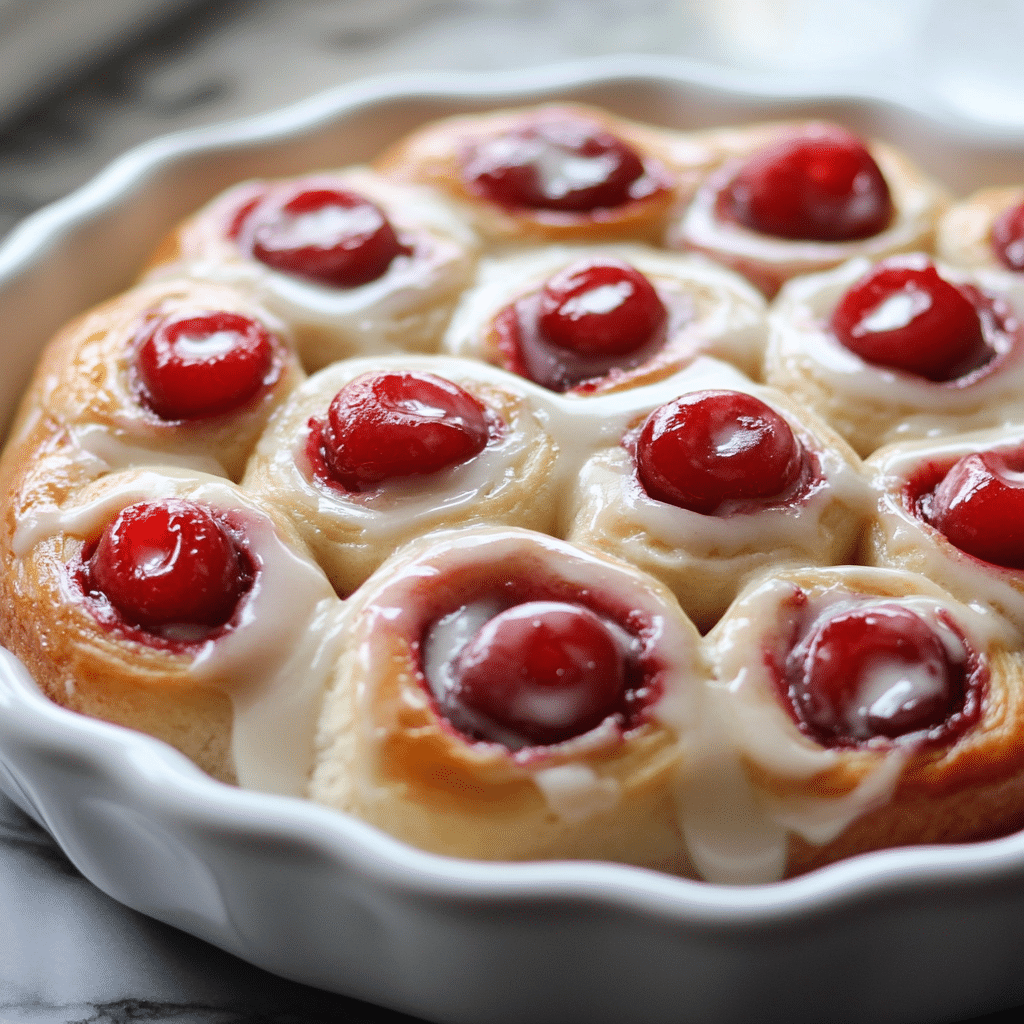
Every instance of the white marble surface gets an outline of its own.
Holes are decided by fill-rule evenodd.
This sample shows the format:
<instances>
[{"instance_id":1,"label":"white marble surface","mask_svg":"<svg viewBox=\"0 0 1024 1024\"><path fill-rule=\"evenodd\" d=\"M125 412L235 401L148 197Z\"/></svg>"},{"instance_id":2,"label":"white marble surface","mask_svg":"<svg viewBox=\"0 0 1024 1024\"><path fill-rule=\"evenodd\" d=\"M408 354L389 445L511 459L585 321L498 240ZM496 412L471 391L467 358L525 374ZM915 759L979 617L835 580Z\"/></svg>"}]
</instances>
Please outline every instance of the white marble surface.
<instances>
[{"instance_id":1,"label":"white marble surface","mask_svg":"<svg viewBox=\"0 0 1024 1024\"><path fill-rule=\"evenodd\" d=\"M45 833L0 793L0 1024L128 1024L132 1022L195 1024L396 1024L413 1019L273 977L181 932L122 907L97 890L77 872Z\"/></svg>"},{"instance_id":2,"label":"white marble surface","mask_svg":"<svg viewBox=\"0 0 1024 1024\"><path fill-rule=\"evenodd\" d=\"M1017 45L1024 29L1024 4L1007 0L968 4L953 0L866 0L840 7L820 0L290 0L228 0L195 5L191 13L130 49L113 53L99 69L59 89L50 100L10 122L0 133L0 236L26 213L78 186L125 148L168 131L255 113L348 79L398 70L506 68L624 52L686 57L814 84L838 68L851 68L906 87L928 87L954 110L987 119L995 126L1024 127L1024 72ZM0 794L0 1024L171 1022L178 1024L301 1024L332 1021L399 1022L402 1017L277 979L111 901L82 878L43 832ZM0 61L6 39L0 31Z\"/></svg>"}]
</instances>

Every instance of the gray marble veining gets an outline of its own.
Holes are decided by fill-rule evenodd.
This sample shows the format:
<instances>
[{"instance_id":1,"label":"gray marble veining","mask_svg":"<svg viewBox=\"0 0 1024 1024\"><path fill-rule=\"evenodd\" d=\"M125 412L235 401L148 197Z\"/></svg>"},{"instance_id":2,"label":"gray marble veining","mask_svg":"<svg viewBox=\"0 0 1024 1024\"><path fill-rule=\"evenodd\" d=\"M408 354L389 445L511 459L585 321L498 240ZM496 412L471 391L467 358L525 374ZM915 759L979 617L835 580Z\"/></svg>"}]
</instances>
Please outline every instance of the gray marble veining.
<instances>
[{"instance_id":1,"label":"gray marble veining","mask_svg":"<svg viewBox=\"0 0 1024 1024\"><path fill-rule=\"evenodd\" d=\"M115 903L82 877L44 831L0 793L0 1024L142 1024L147 1021L174 1024L316 1024L320 1022L351 1022L355 1024L395 1024L412 1019L293 983L270 975L200 941Z\"/></svg>"}]
</instances>

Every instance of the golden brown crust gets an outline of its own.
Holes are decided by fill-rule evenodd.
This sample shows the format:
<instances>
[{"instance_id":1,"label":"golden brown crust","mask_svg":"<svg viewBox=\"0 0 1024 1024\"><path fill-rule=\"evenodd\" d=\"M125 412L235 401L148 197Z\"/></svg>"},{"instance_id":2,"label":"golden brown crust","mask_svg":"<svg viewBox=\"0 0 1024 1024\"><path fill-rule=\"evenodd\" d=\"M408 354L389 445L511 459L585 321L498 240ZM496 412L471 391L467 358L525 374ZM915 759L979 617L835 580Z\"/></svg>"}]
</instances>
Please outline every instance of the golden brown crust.
<instances>
[{"instance_id":1,"label":"golden brown crust","mask_svg":"<svg viewBox=\"0 0 1024 1024\"><path fill-rule=\"evenodd\" d=\"M471 283L480 244L471 229L443 198L425 189L388 180L361 166L299 177L246 182L225 191L175 228L156 250L143 279L183 276L201 280L223 280L246 292L290 324L304 368L311 373L341 358L395 351L435 352L460 293ZM276 187L306 184L312 187L340 188L363 196L377 204L392 225L405 251L396 256L381 277L356 287L331 287L274 270L255 259L230 232L240 213Z\"/></svg>"},{"instance_id":2,"label":"golden brown crust","mask_svg":"<svg viewBox=\"0 0 1024 1024\"><path fill-rule=\"evenodd\" d=\"M92 543L119 509L139 500L168 496L191 497L226 511L245 533L252 557L265 562L265 542L248 539L270 529L300 558L305 557L302 542L284 520L274 521L268 511L226 479L168 468L101 471L64 425L43 418L5 453L0 471L0 641L22 660L45 694L67 708L153 735L177 748L215 778L231 782L237 779L232 747L236 700L259 685L257 662L241 666L228 657L222 664L205 658L204 643L169 643L110 617L87 592L80 567ZM241 617L227 629L264 628Z\"/></svg>"},{"instance_id":3,"label":"golden brown crust","mask_svg":"<svg viewBox=\"0 0 1024 1024\"><path fill-rule=\"evenodd\" d=\"M17 444L24 433L30 432L42 411L76 434L84 449L93 448L97 459L108 461L112 466L175 461L239 479L252 448L273 410L305 376L291 348L288 328L249 297L230 287L178 279L137 287L87 312L63 329L46 348L11 431L11 443ZM157 316L186 316L210 311L226 311L250 317L265 325L275 342L273 382L240 408L228 413L188 420L165 420L144 402L134 367L140 334Z\"/></svg>"},{"instance_id":4,"label":"golden brown crust","mask_svg":"<svg viewBox=\"0 0 1024 1024\"><path fill-rule=\"evenodd\" d=\"M771 534L727 547L704 536L701 558L681 558L678 538L660 535L609 499L606 476L632 476L621 434L642 422L643 385L684 390L763 374L766 299L726 264L772 296L788 278L863 255L928 249L946 194L891 146L870 144L892 187L897 211L892 227L864 243L791 245L711 220L716 187L753 151L801 125L777 123L686 133L636 123L587 106L567 103L455 117L423 127L366 167L236 186L187 219L154 252L143 283L70 323L44 353L0 461L0 640L22 659L47 696L71 710L144 731L173 745L215 778L273 792L304 793L314 718L320 717L310 795L430 851L485 859L600 858L728 882L772 878L735 869L749 846L769 846L779 875L794 875L857 853L907 843L963 842L1024 827L1024 584L1007 578L998 594L960 571L964 559L917 537L905 521L885 525L886 501L900 512L901 484L877 482L867 501L858 458L836 430L861 454L907 430L956 432L991 421L1001 437L1023 384L933 415L886 384L848 397L774 340L766 376L790 394L777 400L813 449L831 453L854 479L803 524L812 539ZM773 595L834 589L928 603L948 611L987 671L978 720L947 743L873 743L827 750L799 730L765 671L785 614L746 599L774 586ZM650 647L658 698L637 720L607 722L569 741L526 752L470 738L448 722L427 677L426 654L440 619L507 586L590 604ZM258 615L229 623L234 646L163 642L98 613L76 563L116 509L141 496L201 493L277 544ZM322 416L340 385L359 373L384 366L421 369L454 379L504 418L516 449L477 481L473 464L452 475L473 499L456 501L438 480L396 484L397 497L354 496L348 517L332 507L351 498L313 481L304 446L310 419ZM554 395L501 371L433 351L498 363L494 316L575 258L599 253L622 257L670 291L671 339L648 363L597 384L592 395ZM644 194L616 208L586 213L509 210L478 198L460 175L465 147L539 118L561 116L589 121L631 145L645 163ZM163 423L142 400L132 362L139 325L157 313L213 308L256 316L282 339L278 382L238 414L185 423ZM332 290L271 270L245 253L231 228L249 201L299 180L359 190L386 211L405 248L378 282ZM951 262L991 267L987 241L995 211L1020 197L1020 189L984 192L941 221L939 248ZM292 774L283 782L259 755L286 734ZM901 570L809 566L856 558ZM882 510L857 546L866 508L877 497ZM775 323L797 290L793 282L776 302ZM491 279L504 281L500 301L483 301ZM828 303L800 314L819 329ZM714 627L703 641L669 588L703 629ZM576 520L567 528L569 495L576 488Z\"/></svg>"},{"instance_id":5,"label":"golden brown crust","mask_svg":"<svg viewBox=\"0 0 1024 1024\"><path fill-rule=\"evenodd\" d=\"M23 661L45 694L66 708L154 735L182 751L216 779L235 780L230 753L232 704L224 689L195 683L187 674L192 657L111 632L93 613L68 568L81 553L86 537L44 531L38 540L26 534L32 529L31 519L74 503L89 479L74 470L74 457L67 434L57 428L34 450L27 444L22 452L24 474L11 473L9 458L4 468L2 498L3 528L0 540L0 641Z\"/></svg>"},{"instance_id":6,"label":"golden brown crust","mask_svg":"<svg viewBox=\"0 0 1024 1024\"><path fill-rule=\"evenodd\" d=\"M599 246L557 246L531 247L483 261L475 286L465 292L443 340L443 351L506 367L510 361L502 351L510 327L499 327L499 318L508 316L517 303L534 301L548 278L578 261L616 259L640 271L653 284L667 311L663 344L632 368L614 367L609 373L586 383L584 394L594 395L632 388L663 379L704 354L730 363L752 378L760 375L767 332L766 307L761 296L739 277L706 261L645 246L612 244Z\"/></svg>"},{"instance_id":7,"label":"golden brown crust","mask_svg":"<svg viewBox=\"0 0 1024 1024\"><path fill-rule=\"evenodd\" d=\"M750 387L751 391L784 416L805 450L814 478L805 495L790 506L783 505L721 517L703 515L650 498L637 477L635 457L621 444L598 453L586 463L573 490L574 501L567 540L622 558L662 581L672 590L683 609L703 633L712 627L747 583L764 572L783 565L825 565L846 563L852 559L871 511L871 497L859 458L829 427L773 389Z\"/></svg>"},{"instance_id":8,"label":"golden brown crust","mask_svg":"<svg viewBox=\"0 0 1024 1024\"><path fill-rule=\"evenodd\" d=\"M917 602L919 609L934 600L965 637L978 660L979 714L961 731L944 741L890 741L828 751L798 731L767 675L753 684L762 694L745 699L779 701L778 711L761 723L773 722L775 761L770 765L763 746L750 746L742 757L753 784L792 826L786 874L794 875L855 854L896 845L977 840L1011 830L1024 819L1024 748L1019 741L1024 729L1024 655L1011 647L1019 638L993 615L987 616L954 601L931 581L911 573L850 567L836 570L786 569L770 578L778 594L754 612L754 587L707 638L714 644L728 643L730 624L748 614L756 624L748 643L768 648L786 642L788 586L796 587L814 601L830 593ZM837 827L813 837L822 820L833 820ZM822 763L819 769L795 771L796 764L813 764L815 759ZM779 768L784 763L794 768L788 775ZM777 753L788 748L792 753L784 758ZM844 801L852 812L843 816Z\"/></svg>"},{"instance_id":9,"label":"golden brown crust","mask_svg":"<svg viewBox=\"0 0 1024 1024\"><path fill-rule=\"evenodd\" d=\"M553 532L558 506L555 467L560 449L547 430L542 414L516 386L516 377L490 374L473 362L442 357L405 358L349 361L327 368L310 378L276 414L250 462L242 485L288 518L325 570L339 594L350 595L396 548L428 531L483 524L515 526ZM458 385L478 399L493 418L492 437L482 452L467 461L429 474L396 479L364 493L350 493L319 478L308 456L309 420L323 420L336 393L351 380L372 368L433 373Z\"/></svg>"},{"instance_id":10,"label":"golden brown crust","mask_svg":"<svg viewBox=\"0 0 1024 1024\"><path fill-rule=\"evenodd\" d=\"M1024 200L1024 186L1004 186L982 189L952 205L938 222L936 236L936 252L940 258L956 266L974 269L984 268L1007 270L993 249L991 235L994 224L1001 215Z\"/></svg>"},{"instance_id":11,"label":"golden brown crust","mask_svg":"<svg viewBox=\"0 0 1024 1024\"><path fill-rule=\"evenodd\" d=\"M575 600L657 621L667 635L650 649L649 658L665 667L659 678L675 699L686 701L701 687L705 672L696 633L666 590L618 561L584 553L553 539L525 531L485 529L442 533L410 546L383 566L351 602L346 623L353 639L323 710L311 798L352 812L406 840L436 852L489 859L601 858L685 872L688 862L679 833L674 792L683 752L672 727L659 721L656 703L652 716L624 731L608 722L574 739L518 756L499 743L472 741L444 721L428 688L422 638L436 622L468 602L492 596L511 584L574 594ZM398 603L405 611L399 620L381 613ZM433 578L429 591L421 586L426 573Z\"/></svg>"}]
</instances>

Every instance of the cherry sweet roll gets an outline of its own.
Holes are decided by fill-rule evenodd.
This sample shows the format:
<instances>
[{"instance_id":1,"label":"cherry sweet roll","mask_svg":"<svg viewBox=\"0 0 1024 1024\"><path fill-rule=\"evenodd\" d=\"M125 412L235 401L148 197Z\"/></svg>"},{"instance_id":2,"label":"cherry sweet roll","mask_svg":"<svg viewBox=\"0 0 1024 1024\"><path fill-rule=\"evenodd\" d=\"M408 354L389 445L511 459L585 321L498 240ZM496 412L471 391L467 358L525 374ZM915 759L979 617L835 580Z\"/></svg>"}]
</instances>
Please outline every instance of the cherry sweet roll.
<instances>
[{"instance_id":1,"label":"cherry sweet roll","mask_svg":"<svg viewBox=\"0 0 1024 1024\"><path fill-rule=\"evenodd\" d=\"M1024 381L1024 337L1021 324L1024 291L1005 275L955 269L919 253L894 256L875 264L859 258L833 270L791 281L779 296L771 312L765 379L826 419L863 457L886 443L974 430L1019 421Z\"/></svg>"},{"instance_id":2,"label":"cherry sweet roll","mask_svg":"<svg viewBox=\"0 0 1024 1024\"><path fill-rule=\"evenodd\" d=\"M272 411L305 376L292 349L291 335L282 323L247 295L227 286L178 280L138 287L93 309L61 331L45 349L10 435L10 447L36 443L28 436L55 429L70 431L79 447L112 468L149 463L180 463L237 479Z\"/></svg>"},{"instance_id":3,"label":"cherry sweet roll","mask_svg":"<svg viewBox=\"0 0 1024 1024\"><path fill-rule=\"evenodd\" d=\"M991 608L1008 618L1024 637L1024 424L1010 427L884 447L874 454L866 463L879 496L878 511L866 536L862 559L870 564L908 569L928 576L962 601Z\"/></svg>"},{"instance_id":4,"label":"cherry sweet roll","mask_svg":"<svg viewBox=\"0 0 1024 1024\"><path fill-rule=\"evenodd\" d=\"M288 523L224 478L180 471L143 468L111 473L68 493L59 505L45 505L32 497L45 475L30 472L5 496L0 585L0 641L23 660L44 693L66 708L148 733L173 745L213 777L257 790L303 795L311 763L314 724L325 685L339 653L341 602Z\"/></svg>"},{"instance_id":5,"label":"cherry sweet roll","mask_svg":"<svg viewBox=\"0 0 1024 1024\"><path fill-rule=\"evenodd\" d=\"M693 792L683 824L693 858L705 876L722 881L743 881L736 865L747 865L749 882L793 875L864 851L917 843L946 843L990 838L1024 825L1024 668L1016 635L999 616L962 604L924 577L901 571L851 566L784 570L749 587L708 636L717 677L713 690L719 711L699 749L711 785Z\"/></svg>"},{"instance_id":6,"label":"cherry sweet roll","mask_svg":"<svg viewBox=\"0 0 1024 1024\"><path fill-rule=\"evenodd\" d=\"M953 265L971 268L999 269L1017 273L1024 271L1024 187L1017 185L983 189L950 206L937 225L936 252L941 259Z\"/></svg>"},{"instance_id":7,"label":"cherry sweet roll","mask_svg":"<svg viewBox=\"0 0 1024 1024\"><path fill-rule=\"evenodd\" d=\"M874 260L895 253L931 249L937 220L949 202L945 190L896 149L878 141L865 141L844 127L823 122L764 124L709 133L722 164L706 178L694 198L668 230L667 244L673 248L700 252L746 276L770 298L792 277L831 268L859 255Z\"/></svg>"},{"instance_id":8,"label":"cherry sweet roll","mask_svg":"<svg viewBox=\"0 0 1024 1024\"><path fill-rule=\"evenodd\" d=\"M617 440L584 463L575 488L569 540L623 558L667 584L701 632L711 627L750 578L781 564L826 565L850 561L871 510L872 497L858 457L832 430L773 390L743 381L738 374L719 373L680 391L632 424Z\"/></svg>"},{"instance_id":9,"label":"cherry sweet roll","mask_svg":"<svg viewBox=\"0 0 1024 1024\"><path fill-rule=\"evenodd\" d=\"M157 253L148 276L185 275L206 280L226 281L250 290L294 329L303 365L311 371L348 356L398 350L435 351L457 298L473 277L479 243L470 228L441 197L425 189L386 180L365 168L354 167L296 178L247 182L229 189L183 223Z\"/></svg>"},{"instance_id":10,"label":"cherry sweet roll","mask_svg":"<svg viewBox=\"0 0 1024 1024\"><path fill-rule=\"evenodd\" d=\"M662 585L618 561L527 530L480 528L441 532L412 543L383 565L351 599L344 618L349 644L323 708L310 793L314 800L351 813L418 847L443 854L498 860L577 858L611 860L685 873L690 869L680 843L674 794L685 762L686 732L699 710L707 674L697 632Z\"/></svg>"},{"instance_id":11,"label":"cherry sweet roll","mask_svg":"<svg viewBox=\"0 0 1024 1024\"><path fill-rule=\"evenodd\" d=\"M380 157L374 166L390 178L429 185L455 202L480 235L492 243L628 239L660 244L673 206L689 196L712 164L713 154L696 137L640 124L591 107L573 104L547 104L534 107L458 116L432 123L404 138Z\"/></svg>"},{"instance_id":12,"label":"cherry sweet roll","mask_svg":"<svg viewBox=\"0 0 1024 1024\"><path fill-rule=\"evenodd\" d=\"M342 361L311 376L279 411L258 445L244 478L244 486L290 519L342 596L354 590L395 548L429 530L478 523L515 525L546 531L552 528L558 509L555 469L559 449L546 428L545 417L516 377L472 361L436 356L394 356Z\"/></svg>"},{"instance_id":13,"label":"cherry sweet roll","mask_svg":"<svg viewBox=\"0 0 1024 1024\"><path fill-rule=\"evenodd\" d=\"M767 329L764 299L741 278L704 260L636 245L551 246L483 260L476 285L465 293L443 341L443 350L456 355L474 357L504 368L557 393L592 394L632 387L666 376L703 354L731 362L750 376L760 375Z\"/></svg>"}]
</instances>

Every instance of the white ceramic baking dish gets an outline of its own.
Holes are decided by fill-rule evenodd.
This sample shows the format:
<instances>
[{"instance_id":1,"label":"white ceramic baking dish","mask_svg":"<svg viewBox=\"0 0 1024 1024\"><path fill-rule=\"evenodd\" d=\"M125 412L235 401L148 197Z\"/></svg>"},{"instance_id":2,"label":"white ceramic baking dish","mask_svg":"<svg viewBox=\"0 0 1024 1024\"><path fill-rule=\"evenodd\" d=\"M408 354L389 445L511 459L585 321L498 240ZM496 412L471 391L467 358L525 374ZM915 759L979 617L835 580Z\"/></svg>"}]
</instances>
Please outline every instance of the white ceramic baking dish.
<instances>
[{"instance_id":1,"label":"white ceramic baking dish","mask_svg":"<svg viewBox=\"0 0 1024 1024\"><path fill-rule=\"evenodd\" d=\"M66 712L45 700L17 661L0 651L0 788L51 832L81 872L111 896L280 975L438 1021L472 1024L568 1024L787 1021L949 1021L1024 1002L1024 834L968 846L895 850L856 858L792 881L744 888L713 886L620 866L594 863L488 864L446 859L413 850L351 819L309 803L236 790L210 780L176 752L150 738ZM691 127L779 116L831 116L901 145L956 190L1024 178L1024 136L997 136L941 116L925 104L869 95L795 96L757 82L656 61L615 60L508 75L408 77L356 84L249 122L176 135L131 151L79 192L26 220L0 251L1 423L7 423L42 345L63 320L124 286L169 225L235 180L360 161L420 122L453 112L556 98L583 99L657 124Z\"/></svg>"}]
</instances>

